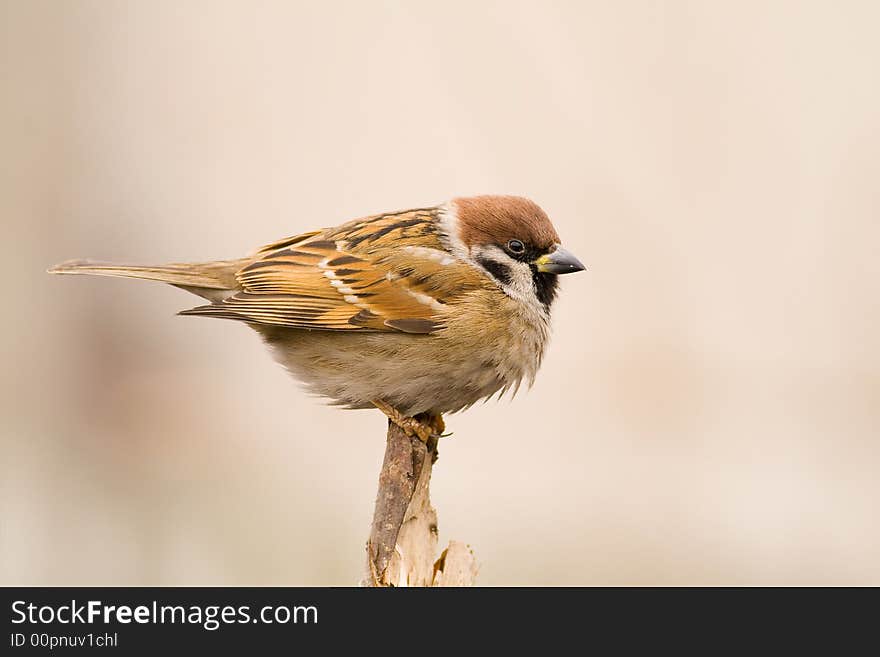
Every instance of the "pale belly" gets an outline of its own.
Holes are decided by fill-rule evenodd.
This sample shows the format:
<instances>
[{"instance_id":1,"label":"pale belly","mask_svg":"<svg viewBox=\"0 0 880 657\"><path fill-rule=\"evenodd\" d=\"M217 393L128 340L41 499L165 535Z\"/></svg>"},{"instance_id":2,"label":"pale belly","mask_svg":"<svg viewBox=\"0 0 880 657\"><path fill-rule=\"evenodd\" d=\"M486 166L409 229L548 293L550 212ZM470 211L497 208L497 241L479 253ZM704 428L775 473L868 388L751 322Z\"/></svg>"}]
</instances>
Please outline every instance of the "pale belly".
<instances>
[{"instance_id":1,"label":"pale belly","mask_svg":"<svg viewBox=\"0 0 880 657\"><path fill-rule=\"evenodd\" d=\"M274 357L312 392L349 408L371 408L373 400L382 400L409 416L424 412L455 413L504 389L517 387L523 378L533 379L543 348L543 340L514 344L488 344L484 336L446 330L430 336L398 333L376 333L313 331L252 325L261 334L272 349Z\"/></svg>"}]
</instances>

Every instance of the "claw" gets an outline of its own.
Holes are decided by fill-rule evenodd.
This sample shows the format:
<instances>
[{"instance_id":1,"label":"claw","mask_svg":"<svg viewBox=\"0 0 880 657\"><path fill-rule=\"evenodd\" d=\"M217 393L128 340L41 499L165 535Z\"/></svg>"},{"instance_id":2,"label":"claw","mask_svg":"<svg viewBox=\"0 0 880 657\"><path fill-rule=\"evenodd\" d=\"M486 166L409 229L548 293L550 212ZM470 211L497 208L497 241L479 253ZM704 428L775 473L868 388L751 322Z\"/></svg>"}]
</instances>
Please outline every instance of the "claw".
<instances>
[{"instance_id":1,"label":"claw","mask_svg":"<svg viewBox=\"0 0 880 657\"><path fill-rule=\"evenodd\" d=\"M441 436L445 433L446 426L441 414L427 414L426 422L431 426L434 431L435 435Z\"/></svg>"},{"instance_id":2,"label":"claw","mask_svg":"<svg viewBox=\"0 0 880 657\"><path fill-rule=\"evenodd\" d=\"M408 437L416 436L427 444L433 436L440 437L445 429L445 423L439 414L424 413L416 417L406 416L392 406L380 400L376 400L372 403L386 415L389 419L400 427Z\"/></svg>"},{"instance_id":3,"label":"claw","mask_svg":"<svg viewBox=\"0 0 880 657\"><path fill-rule=\"evenodd\" d=\"M427 443L430 439L433 433L431 428L417 421L414 421L413 431L423 442Z\"/></svg>"}]
</instances>

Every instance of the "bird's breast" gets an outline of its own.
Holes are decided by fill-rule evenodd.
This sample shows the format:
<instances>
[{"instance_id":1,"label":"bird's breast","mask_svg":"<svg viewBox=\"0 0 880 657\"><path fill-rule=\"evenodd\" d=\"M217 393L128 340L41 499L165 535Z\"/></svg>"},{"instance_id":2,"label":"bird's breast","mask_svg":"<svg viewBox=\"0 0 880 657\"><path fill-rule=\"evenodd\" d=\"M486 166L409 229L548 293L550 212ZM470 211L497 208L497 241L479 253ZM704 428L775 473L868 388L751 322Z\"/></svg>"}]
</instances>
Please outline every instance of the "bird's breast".
<instances>
[{"instance_id":1,"label":"bird's breast","mask_svg":"<svg viewBox=\"0 0 880 657\"><path fill-rule=\"evenodd\" d=\"M441 413L456 412L503 390L517 388L522 380L532 381L539 367L549 333L549 324L545 318L529 316L509 298L476 298L462 307L450 306L441 318L444 328L428 335L415 335L393 332L306 331L295 329L257 327L270 345L277 360L313 392L350 408L369 408L375 399L381 399L410 415L430 411Z\"/></svg>"}]
</instances>

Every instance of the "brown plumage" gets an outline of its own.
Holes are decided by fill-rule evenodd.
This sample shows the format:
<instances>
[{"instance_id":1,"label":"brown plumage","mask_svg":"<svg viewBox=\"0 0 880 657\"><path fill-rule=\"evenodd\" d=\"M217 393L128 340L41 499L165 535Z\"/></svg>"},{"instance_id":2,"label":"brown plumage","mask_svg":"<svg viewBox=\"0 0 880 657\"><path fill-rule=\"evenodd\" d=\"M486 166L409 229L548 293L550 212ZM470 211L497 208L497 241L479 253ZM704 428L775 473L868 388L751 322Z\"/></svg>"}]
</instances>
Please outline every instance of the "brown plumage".
<instances>
[{"instance_id":1,"label":"brown plumage","mask_svg":"<svg viewBox=\"0 0 880 657\"><path fill-rule=\"evenodd\" d=\"M504 196L479 196L475 197L455 199L461 230L461 239L468 244L492 243L505 244L512 239L519 239L531 244L540 250L548 251L561 242L560 238L545 212L536 204L527 198Z\"/></svg>"},{"instance_id":2,"label":"brown plumage","mask_svg":"<svg viewBox=\"0 0 880 657\"><path fill-rule=\"evenodd\" d=\"M441 206L376 215L277 241L244 258L209 263L131 266L81 261L64 262L49 271L60 274L92 274L141 278L169 283L207 299L209 303L180 313L248 322L271 344L276 357L314 392L349 408L379 407L406 428L425 437L437 427L440 414L459 410L535 376L549 333L549 310L556 291L556 275L584 268L559 246L559 237L545 213L531 201L517 197L483 196L454 200ZM424 424L407 420L418 413L434 419Z\"/></svg>"}]
</instances>

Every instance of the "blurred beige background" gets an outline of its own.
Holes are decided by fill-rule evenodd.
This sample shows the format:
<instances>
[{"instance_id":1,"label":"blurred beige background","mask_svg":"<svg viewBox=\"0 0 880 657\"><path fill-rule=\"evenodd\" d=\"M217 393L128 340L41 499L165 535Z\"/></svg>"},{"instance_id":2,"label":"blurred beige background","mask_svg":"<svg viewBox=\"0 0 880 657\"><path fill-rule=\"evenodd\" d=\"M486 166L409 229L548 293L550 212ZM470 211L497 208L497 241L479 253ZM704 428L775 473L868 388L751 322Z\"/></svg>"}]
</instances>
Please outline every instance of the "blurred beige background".
<instances>
[{"instance_id":1,"label":"blurred beige background","mask_svg":"<svg viewBox=\"0 0 880 657\"><path fill-rule=\"evenodd\" d=\"M198 300L170 287L130 281L49 277L44 268L71 256L152 262L230 258L279 237L378 211L432 203L454 195L495 192L524 194L541 203L589 272L564 279L552 346L535 388L510 403L490 404L448 419L455 436L443 443L433 487L443 538L471 542L481 563L481 584L880 584L880 262L878 254L880 195L880 4L873 2L354 2L0 1L3 315L0 438L0 584L233 584L348 585L359 580L384 442L384 420L378 412L342 412L303 395L244 325L174 316Z\"/></svg>"}]
</instances>

